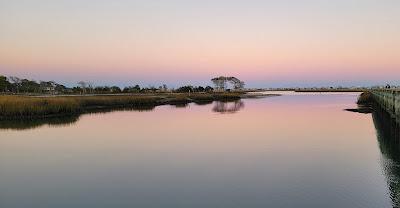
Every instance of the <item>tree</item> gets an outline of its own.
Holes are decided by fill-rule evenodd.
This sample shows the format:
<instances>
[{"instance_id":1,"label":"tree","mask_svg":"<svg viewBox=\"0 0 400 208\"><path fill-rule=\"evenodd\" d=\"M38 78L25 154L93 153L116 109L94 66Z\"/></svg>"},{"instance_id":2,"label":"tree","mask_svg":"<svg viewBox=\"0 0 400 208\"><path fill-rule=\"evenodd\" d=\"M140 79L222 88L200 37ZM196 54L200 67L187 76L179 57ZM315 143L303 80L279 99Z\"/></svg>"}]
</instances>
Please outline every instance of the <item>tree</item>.
<instances>
[{"instance_id":1,"label":"tree","mask_svg":"<svg viewBox=\"0 0 400 208\"><path fill-rule=\"evenodd\" d=\"M82 93L82 89L79 87L73 87L72 90L73 93Z\"/></svg>"},{"instance_id":2,"label":"tree","mask_svg":"<svg viewBox=\"0 0 400 208\"><path fill-rule=\"evenodd\" d=\"M207 92L212 92L213 90L214 89L210 86L206 86L204 91Z\"/></svg>"},{"instance_id":3,"label":"tree","mask_svg":"<svg viewBox=\"0 0 400 208\"><path fill-rule=\"evenodd\" d=\"M143 88L139 91L142 92L146 92L144 93L149 92L153 93L157 91L157 87L156 89L154 86L150 86L146 88Z\"/></svg>"},{"instance_id":4,"label":"tree","mask_svg":"<svg viewBox=\"0 0 400 208\"><path fill-rule=\"evenodd\" d=\"M5 92L7 91L10 84L8 81L7 77L0 75L0 90L1 92Z\"/></svg>"},{"instance_id":5,"label":"tree","mask_svg":"<svg viewBox=\"0 0 400 208\"><path fill-rule=\"evenodd\" d=\"M93 88L94 84L91 82L87 82L87 87L89 91L89 93L93 93L94 87Z\"/></svg>"},{"instance_id":6,"label":"tree","mask_svg":"<svg viewBox=\"0 0 400 208\"><path fill-rule=\"evenodd\" d=\"M141 89L139 85L137 85L133 86L125 87L123 90L124 93L137 93L141 91Z\"/></svg>"},{"instance_id":7,"label":"tree","mask_svg":"<svg viewBox=\"0 0 400 208\"><path fill-rule=\"evenodd\" d=\"M168 88L166 84L163 84L162 89L162 91L165 91L163 92L168 91Z\"/></svg>"},{"instance_id":8,"label":"tree","mask_svg":"<svg viewBox=\"0 0 400 208\"><path fill-rule=\"evenodd\" d=\"M183 86L175 90L176 92L183 93L194 92L194 90L192 86Z\"/></svg>"},{"instance_id":9,"label":"tree","mask_svg":"<svg viewBox=\"0 0 400 208\"><path fill-rule=\"evenodd\" d=\"M54 89L56 89L54 90L58 93L63 93L67 91L67 87L61 84L56 84Z\"/></svg>"},{"instance_id":10,"label":"tree","mask_svg":"<svg viewBox=\"0 0 400 208\"><path fill-rule=\"evenodd\" d=\"M226 86L226 77L220 76L221 77L214 78L211 80L214 84L217 90L225 90Z\"/></svg>"},{"instance_id":11,"label":"tree","mask_svg":"<svg viewBox=\"0 0 400 208\"><path fill-rule=\"evenodd\" d=\"M211 80L214 84L217 90L222 90L222 91L226 89L227 83L228 82L232 84L234 89L236 90L240 90L244 88L244 82L240 80L235 77L229 77L219 76L221 77L214 78Z\"/></svg>"},{"instance_id":12,"label":"tree","mask_svg":"<svg viewBox=\"0 0 400 208\"><path fill-rule=\"evenodd\" d=\"M236 82L234 85L234 89L238 90L242 90L244 88L245 84L243 81L238 81L240 82Z\"/></svg>"},{"instance_id":13,"label":"tree","mask_svg":"<svg viewBox=\"0 0 400 208\"><path fill-rule=\"evenodd\" d=\"M13 90L17 93L19 93L19 89L21 84L21 79L17 77L13 76L11 76L10 79L12 82L12 84L11 84L14 89L16 90Z\"/></svg>"},{"instance_id":14,"label":"tree","mask_svg":"<svg viewBox=\"0 0 400 208\"><path fill-rule=\"evenodd\" d=\"M97 93L103 93L107 91L109 91L109 89L105 87L99 86L98 86L94 88L94 92Z\"/></svg>"},{"instance_id":15,"label":"tree","mask_svg":"<svg viewBox=\"0 0 400 208\"><path fill-rule=\"evenodd\" d=\"M19 90L20 92L29 93L39 92L40 90L40 84L35 81L30 80L26 79L22 79L21 81L20 79L20 83Z\"/></svg>"},{"instance_id":16,"label":"tree","mask_svg":"<svg viewBox=\"0 0 400 208\"><path fill-rule=\"evenodd\" d=\"M110 92L113 93L121 93L122 92L121 89L117 86L113 86L110 88Z\"/></svg>"},{"instance_id":17,"label":"tree","mask_svg":"<svg viewBox=\"0 0 400 208\"><path fill-rule=\"evenodd\" d=\"M193 90L196 92L204 92L205 90L205 88L201 86L199 86Z\"/></svg>"}]
</instances>

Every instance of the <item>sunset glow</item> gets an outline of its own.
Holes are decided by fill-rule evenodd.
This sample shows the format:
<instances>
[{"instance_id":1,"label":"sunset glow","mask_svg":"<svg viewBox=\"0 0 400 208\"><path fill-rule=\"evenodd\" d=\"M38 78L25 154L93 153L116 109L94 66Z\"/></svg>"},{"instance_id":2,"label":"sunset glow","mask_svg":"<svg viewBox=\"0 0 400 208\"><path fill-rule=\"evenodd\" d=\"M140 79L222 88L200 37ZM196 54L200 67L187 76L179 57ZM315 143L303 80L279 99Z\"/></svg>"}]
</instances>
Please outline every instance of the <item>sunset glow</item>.
<instances>
[{"instance_id":1,"label":"sunset glow","mask_svg":"<svg viewBox=\"0 0 400 208\"><path fill-rule=\"evenodd\" d=\"M387 82L399 83L395 78L400 76L400 1L392 0L375 1L371 0L362 1L350 0L328 1L323 0L279 1L179 1L123 1L66 0L6 1L0 2L0 74L21 76L36 79L51 79L74 85L79 80L90 80L97 84L113 83L123 85L138 83L146 85L167 83L174 86L190 83L208 83L211 77L221 75L228 75L240 77L251 87L307 86L320 85L364 85L383 84Z\"/></svg>"}]
</instances>

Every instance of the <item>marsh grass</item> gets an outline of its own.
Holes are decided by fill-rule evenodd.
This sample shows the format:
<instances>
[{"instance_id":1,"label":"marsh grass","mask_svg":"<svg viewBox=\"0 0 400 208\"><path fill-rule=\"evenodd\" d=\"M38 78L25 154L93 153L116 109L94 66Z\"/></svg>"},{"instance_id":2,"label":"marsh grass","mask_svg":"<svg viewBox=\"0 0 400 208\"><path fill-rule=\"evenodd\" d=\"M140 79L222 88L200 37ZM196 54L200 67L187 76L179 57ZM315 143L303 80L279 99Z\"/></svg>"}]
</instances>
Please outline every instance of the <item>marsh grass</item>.
<instances>
[{"instance_id":1,"label":"marsh grass","mask_svg":"<svg viewBox=\"0 0 400 208\"><path fill-rule=\"evenodd\" d=\"M131 107L152 106L156 105L159 98L150 96L82 96L60 97L38 97L16 96L0 96L0 118L25 118L48 117L58 115L68 115L80 113L90 109L118 107Z\"/></svg>"},{"instance_id":2,"label":"marsh grass","mask_svg":"<svg viewBox=\"0 0 400 208\"><path fill-rule=\"evenodd\" d=\"M194 93L190 94L186 93L174 93L172 94L143 94L139 95L87 96L43 97L21 96L14 96L8 95L4 96L0 96L0 119L38 118L72 115L87 112L98 109L137 108L153 108L154 106L167 104L176 105L184 105L192 102L199 103L209 103L213 101L225 101L240 100L240 93Z\"/></svg>"},{"instance_id":3,"label":"marsh grass","mask_svg":"<svg viewBox=\"0 0 400 208\"><path fill-rule=\"evenodd\" d=\"M58 114L69 114L78 113L81 109L79 104L76 99L72 99L60 97L54 98L37 98L33 97L13 96L0 96L0 117L5 118L22 118L39 117L43 117L47 115Z\"/></svg>"}]
</instances>

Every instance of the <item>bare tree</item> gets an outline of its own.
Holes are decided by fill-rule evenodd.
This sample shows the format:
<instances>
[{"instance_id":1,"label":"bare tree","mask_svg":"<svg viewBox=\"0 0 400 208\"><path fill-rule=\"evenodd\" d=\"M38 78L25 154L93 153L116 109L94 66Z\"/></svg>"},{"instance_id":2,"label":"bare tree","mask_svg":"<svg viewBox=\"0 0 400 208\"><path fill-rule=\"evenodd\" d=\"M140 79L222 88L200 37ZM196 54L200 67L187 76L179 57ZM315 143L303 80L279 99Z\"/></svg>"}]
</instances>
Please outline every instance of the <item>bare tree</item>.
<instances>
[{"instance_id":1,"label":"bare tree","mask_svg":"<svg viewBox=\"0 0 400 208\"><path fill-rule=\"evenodd\" d=\"M164 92L168 91L168 88L166 84L162 84L164 85L162 87Z\"/></svg>"},{"instance_id":2,"label":"bare tree","mask_svg":"<svg viewBox=\"0 0 400 208\"><path fill-rule=\"evenodd\" d=\"M228 77L227 79L231 82L234 87L235 90L241 90L243 89L245 84L244 83L244 82L240 80L235 77Z\"/></svg>"},{"instance_id":3,"label":"bare tree","mask_svg":"<svg viewBox=\"0 0 400 208\"><path fill-rule=\"evenodd\" d=\"M227 86L227 82L228 82L232 84L234 89L237 90L242 90L244 87L244 82L240 80L235 77L229 77L219 76L221 77L214 78L211 80L215 86L217 90L225 90Z\"/></svg>"},{"instance_id":4,"label":"bare tree","mask_svg":"<svg viewBox=\"0 0 400 208\"><path fill-rule=\"evenodd\" d=\"M93 93L94 87L94 86L93 82L87 82L87 87L89 91L89 93Z\"/></svg>"},{"instance_id":5,"label":"bare tree","mask_svg":"<svg viewBox=\"0 0 400 208\"><path fill-rule=\"evenodd\" d=\"M225 90L226 86L226 79L227 81L226 77L220 76L221 77L214 78L211 80L215 86L217 90Z\"/></svg>"},{"instance_id":6,"label":"bare tree","mask_svg":"<svg viewBox=\"0 0 400 208\"><path fill-rule=\"evenodd\" d=\"M77 83L80 88L82 88L82 91L84 95L86 92L87 86L88 88L88 83L84 81L80 81Z\"/></svg>"},{"instance_id":7,"label":"bare tree","mask_svg":"<svg viewBox=\"0 0 400 208\"><path fill-rule=\"evenodd\" d=\"M242 81L241 80L237 86L239 90L240 88L241 90L244 89L245 83Z\"/></svg>"}]
</instances>

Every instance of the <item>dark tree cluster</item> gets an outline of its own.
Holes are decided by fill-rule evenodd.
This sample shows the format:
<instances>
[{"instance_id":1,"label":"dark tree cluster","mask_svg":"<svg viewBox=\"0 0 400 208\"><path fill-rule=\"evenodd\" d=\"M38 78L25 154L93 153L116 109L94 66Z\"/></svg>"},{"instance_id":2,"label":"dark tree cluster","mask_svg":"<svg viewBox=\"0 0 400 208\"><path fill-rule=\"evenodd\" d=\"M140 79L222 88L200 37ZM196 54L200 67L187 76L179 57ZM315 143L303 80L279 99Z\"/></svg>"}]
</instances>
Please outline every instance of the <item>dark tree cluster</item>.
<instances>
[{"instance_id":1,"label":"dark tree cluster","mask_svg":"<svg viewBox=\"0 0 400 208\"><path fill-rule=\"evenodd\" d=\"M38 82L33 80L23 79L16 77L8 77L0 75L0 92L5 93L53 93L57 92L61 93L65 93L68 88L63 85L57 83L53 81L42 81Z\"/></svg>"},{"instance_id":2,"label":"dark tree cluster","mask_svg":"<svg viewBox=\"0 0 400 208\"><path fill-rule=\"evenodd\" d=\"M200 86L196 87L188 85L189 86L183 86L176 89L175 92L181 93L198 92L212 92L213 90L213 88L209 86L204 87Z\"/></svg>"},{"instance_id":3,"label":"dark tree cluster","mask_svg":"<svg viewBox=\"0 0 400 208\"><path fill-rule=\"evenodd\" d=\"M187 93L198 93L211 92L215 89L209 86L204 87L202 86L193 86L189 85L180 87L174 90L172 89L168 89L167 85L163 85L158 87L159 88L152 86L143 88L138 85L134 85L126 87L122 89L117 86L95 86L90 82L83 81L79 81L75 87L69 88L61 84L59 84L53 81L42 81L38 82L33 80L23 79L16 77L8 77L0 75L0 93L21 93L44 94L107 94L130 93L164 93L168 92Z\"/></svg>"},{"instance_id":4,"label":"dark tree cluster","mask_svg":"<svg viewBox=\"0 0 400 208\"><path fill-rule=\"evenodd\" d=\"M106 86L99 86L95 87L92 91L94 91L92 92L96 94L100 94L117 93L122 93L121 87L120 89L118 86L110 86L112 87Z\"/></svg>"},{"instance_id":5,"label":"dark tree cluster","mask_svg":"<svg viewBox=\"0 0 400 208\"><path fill-rule=\"evenodd\" d=\"M124 93L138 93L142 90L141 89L139 85L137 85L133 86L125 87L123 90Z\"/></svg>"}]
</instances>

